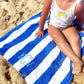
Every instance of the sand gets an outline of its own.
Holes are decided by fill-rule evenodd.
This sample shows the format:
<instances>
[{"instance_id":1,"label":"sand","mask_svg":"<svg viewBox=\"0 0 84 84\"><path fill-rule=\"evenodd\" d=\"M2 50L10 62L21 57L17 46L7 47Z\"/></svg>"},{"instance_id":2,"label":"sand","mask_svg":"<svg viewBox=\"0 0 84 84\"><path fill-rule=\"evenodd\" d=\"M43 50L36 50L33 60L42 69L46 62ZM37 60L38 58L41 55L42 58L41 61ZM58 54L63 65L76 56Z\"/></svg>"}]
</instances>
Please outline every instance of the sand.
<instances>
[{"instance_id":1,"label":"sand","mask_svg":"<svg viewBox=\"0 0 84 84\"><path fill-rule=\"evenodd\" d=\"M9 31L21 23L27 20L32 16L35 15L41 11L42 11L42 7L43 7L44 0L0 0L0 37L2 37L4 35ZM20 73L9 63L1 56L0 57L0 84L26 84L26 83L24 79ZM71 84L84 84L84 74L80 75L82 76L75 76L74 75L73 80Z\"/></svg>"}]
</instances>

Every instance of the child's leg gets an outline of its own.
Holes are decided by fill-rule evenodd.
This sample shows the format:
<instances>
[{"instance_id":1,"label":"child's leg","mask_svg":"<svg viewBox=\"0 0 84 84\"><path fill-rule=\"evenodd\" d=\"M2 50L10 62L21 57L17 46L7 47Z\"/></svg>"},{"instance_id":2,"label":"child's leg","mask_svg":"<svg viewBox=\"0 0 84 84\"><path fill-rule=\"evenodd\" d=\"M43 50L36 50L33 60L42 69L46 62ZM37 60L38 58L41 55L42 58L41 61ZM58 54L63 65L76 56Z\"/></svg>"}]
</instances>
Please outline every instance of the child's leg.
<instances>
[{"instance_id":1,"label":"child's leg","mask_svg":"<svg viewBox=\"0 0 84 84\"><path fill-rule=\"evenodd\" d=\"M70 27L66 29L65 29L62 31L64 35L69 42L73 50L78 57L81 58L81 51L80 44L79 40L80 42L80 37L78 33L74 27Z\"/></svg>"},{"instance_id":2,"label":"child's leg","mask_svg":"<svg viewBox=\"0 0 84 84\"><path fill-rule=\"evenodd\" d=\"M73 50L77 56L81 59L81 54L80 41L80 35L79 37L78 33L74 27L70 27L66 29L65 29L62 31L64 35L69 42ZM73 72L74 73L77 71L74 69ZM81 70L80 72L82 72Z\"/></svg>"},{"instance_id":3,"label":"child's leg","mask_svg":"<svg viewBox=\"0 0 84 84\"><path fill-rule=\"evenodd\" d=\"M68 44L64 35L65 34L61 33L63 32L58 29L50 25L49 24L48 31L49 35L51 36L54 41L58 46L63 53L68 57L71 59L75 66L76 71L74 72L76 73L81 71L83 64L83 63L73 50L69 44Z\"/></svg>"}]
</instances>

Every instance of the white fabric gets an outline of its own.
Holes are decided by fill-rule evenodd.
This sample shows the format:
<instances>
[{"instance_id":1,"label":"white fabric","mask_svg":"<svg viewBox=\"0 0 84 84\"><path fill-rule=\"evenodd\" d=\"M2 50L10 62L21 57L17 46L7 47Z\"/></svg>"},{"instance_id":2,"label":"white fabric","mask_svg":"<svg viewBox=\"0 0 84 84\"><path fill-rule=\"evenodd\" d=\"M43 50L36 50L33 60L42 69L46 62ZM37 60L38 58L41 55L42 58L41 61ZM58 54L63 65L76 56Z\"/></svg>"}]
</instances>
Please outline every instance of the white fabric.
<instances>
[{"instance_id":1,"label":"white fabric","mask_svg":"<svg viewBox=\"0 0 84 84\"><path fill-rule=\"evenodd\" d=\"M56 2L56 0L53 0L51 7L50 21L50 23L48 23L56 27L57 28L63 29L68 27L72 25L72 22L75 16L74 13L76 5L82 0L77 0L75 4L74 2L74 5L72 7L65 11L59 8Z\"/></svg>"}]
</instances>

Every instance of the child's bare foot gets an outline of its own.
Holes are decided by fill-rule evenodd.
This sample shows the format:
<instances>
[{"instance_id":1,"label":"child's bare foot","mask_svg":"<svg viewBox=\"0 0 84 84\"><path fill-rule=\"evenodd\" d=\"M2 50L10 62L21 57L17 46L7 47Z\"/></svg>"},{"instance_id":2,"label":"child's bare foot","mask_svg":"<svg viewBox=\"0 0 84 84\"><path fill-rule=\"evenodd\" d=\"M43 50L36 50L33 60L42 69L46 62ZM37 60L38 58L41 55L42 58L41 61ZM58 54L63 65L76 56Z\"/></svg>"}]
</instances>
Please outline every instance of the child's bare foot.
<instances>
[{"instance_id":1,"label":"child's bare foot","mask_svg":"<svg viewBox=\"0 0 84 84\"><path fill-rule=\"evenodd\" d=\"M84 63L80 60L79 62L75 64L73 63L72 65L73 69L72 73L76 75L81 75L83 73L83 69Z\"/></svg>"}]
</instances>

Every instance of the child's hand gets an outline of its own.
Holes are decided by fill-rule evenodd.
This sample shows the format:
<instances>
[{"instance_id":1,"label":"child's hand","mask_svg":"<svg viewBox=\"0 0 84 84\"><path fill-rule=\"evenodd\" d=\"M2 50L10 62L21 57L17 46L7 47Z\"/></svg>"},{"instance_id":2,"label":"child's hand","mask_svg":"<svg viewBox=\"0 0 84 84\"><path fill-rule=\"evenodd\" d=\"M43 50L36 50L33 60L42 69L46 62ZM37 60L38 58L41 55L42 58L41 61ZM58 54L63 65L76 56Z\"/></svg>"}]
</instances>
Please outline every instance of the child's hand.
<instances>
[{"instance_id":1,"label":"child's hand","mask_svg":"<svg viewBox=\"0 0 84 84\"><path fill-rule=\"evenodd\" d=\"M44 35L44 31L42 30L38 30L35 35L35 36L40 38L40 37Z\"/></svg>"}]
</instances>

